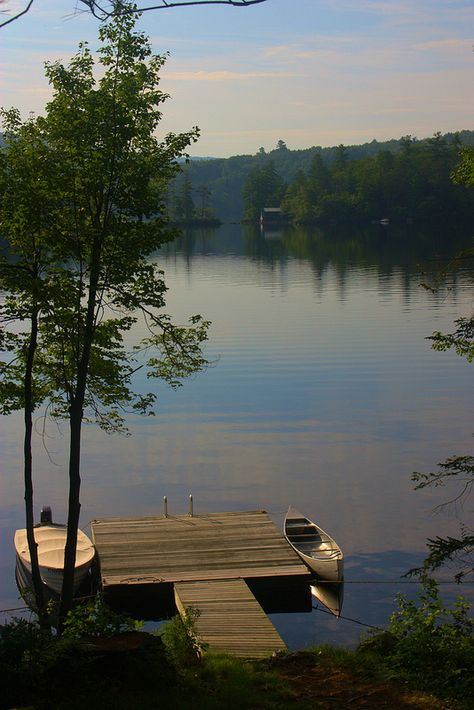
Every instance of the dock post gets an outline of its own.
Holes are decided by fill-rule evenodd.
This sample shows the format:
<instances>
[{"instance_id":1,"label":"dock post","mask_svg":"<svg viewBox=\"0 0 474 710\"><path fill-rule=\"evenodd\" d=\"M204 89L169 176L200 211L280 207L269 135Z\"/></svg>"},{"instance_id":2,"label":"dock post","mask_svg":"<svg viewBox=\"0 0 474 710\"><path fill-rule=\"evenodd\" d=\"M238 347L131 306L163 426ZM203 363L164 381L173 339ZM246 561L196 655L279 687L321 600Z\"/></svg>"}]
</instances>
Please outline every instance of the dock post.
<instances>
[{"instance_id":1,"label":"dock post","mask_svg":"<svg viewBox=\"0 0 474 710\"><path fill-rule=\"evenodd\" d=\"M168 505L167 498L165 495L163 498L164 513L164 517L167 518L168 516Z\"/></svg>"},{"instance_id":2,"label":"dock post","mask_svg":"<svg viewBox=\"0 0 474 710\"><path fill-rule=\"evenodd\" d=\"M189 516L193 517L193 497L191 493L189 496Z\"/></svg>"}]
</instances>

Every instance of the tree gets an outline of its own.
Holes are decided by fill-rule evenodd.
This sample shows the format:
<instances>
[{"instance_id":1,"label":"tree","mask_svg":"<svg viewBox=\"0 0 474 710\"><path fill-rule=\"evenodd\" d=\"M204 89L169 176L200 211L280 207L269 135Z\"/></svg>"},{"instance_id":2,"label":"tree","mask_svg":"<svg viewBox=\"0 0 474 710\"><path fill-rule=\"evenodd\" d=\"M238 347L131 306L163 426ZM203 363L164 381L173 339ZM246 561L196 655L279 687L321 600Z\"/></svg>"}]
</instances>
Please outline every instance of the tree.
<instances>
[{"instance_id":1,"label":"tree","mask_svg":"<svg viewBox=\"0 0 474 710\"><path fill-rule=\"evenodd\" d=\"M165 201L168 182L179 170L177 159L198 136L197 128L183 134L169 134L160 142L155 135L161 116L161 104L168 97L159 90L159 71L166 59L152 55L147 37L134 30L135 15L121 13L100 28L99 70L100 78L96 78L94 57L85 43L68 64L47 64L46 73L54 92L45 114L34 121L49 167L34 174L47 192L47 216L51 227L44 230L42 247L46 256L39 281L39 294L48 296L48 308L40 309L33 365L34 386L41 387L41 396L33 404L48 400L51 414L69 421L69 493L64 575L59 618L63 622L72 605L77 533L80 511L80 473L82 422L91 418L107 431L124 430L124 410L151 413L155 395L134 393L132 378L137 368L146 367L150 377L160 377L173 386L178 386L183 378L207 365L200 346L206 337L208 322L195 315L188 326L175 326L163 311L166 288L161 270L146 258L173 235L165 217ZM125 348L123 336L142 315L150 335L135 348L135 359ZM7 170L16 164L13 148L23 128L18 120L10 126L12 139L1 159ZM10 220L21 229L21 219L7 209L14 195L4 181L0 221ZM31 321L35 301L31 285L24 283L25 319ZM25 369L16 372L10 367L4 374L4 387L24 380ZM13 259L26 259L27 244L12 242ZM11 345L20 362L20 342ZM19 396L15 406L24 405Z\"/></svg>"},{"instance_id":2,"label":"tree","mask_svg":"<svg viewBox=\"0 0 474 710\"><path fill-rule=\"evenodd\" d=\"M188 173L186 172L180 176L180 180L177 182L175 196L174 213L173 218L179 223L190 223L194 217L195 209L194 201L192 196L193 188Z\"/></svg>"},{"instance_id":3,"label":"tree","mask_svg":"<svg viewBox=\"0 0 474 710\"><path fill-rule=\"evenodd\" d=\"M310 221L314 216L314 204L312 200L313 196L309 184L309 180L303 171L298 171L293 181L286 191L282 201L282 210L293 219L297 222L302 223L306 221Z\"/></svg>"},{"instance_id":4,"label":"tree","mask_svg":"<svg viewBox=\"0 0 474 710\"><path fill-rule=\"evenodd\" d=\"M458 568L455 578L458 582L474 572L474 531L465 524L461 524L460 537L456 538L451 536L444 538L440 536L428 540L429 553L424 562L424 569L434 570L447 564L455 564ZM454 482L459 488L453 498L444 505L463 502L471 493L474 483L474 455L455 455L438 464L438 471L427 473L415 472L411 477L417 484L415 489L444 486ZM451 349L471 363L474 358L474 317L457 319L455 331L449 334L436 332L428 338L433 341L433 349L440 351Z\"/></svg>"},{"instance_id":5,"label":"tree","mask_svg":"<svg viewBox=\"0 0 474 710\"><path fill-rule=\"evenodd\" d=\"M461 160L453 174L453 181L458 184L462 184L468 187L474 187L474 147L463 147L460 152Z\"/></svg>"},{"instance_id":6,"label":"tree","mask_svg":"<svg viewBox=\"0 0 474 710\"><path fill-rule=\"evenodd\" d=\"M196 192L199 198L199 206L198 215L199 219L204 220L213 218L212 210L210 206L211 191L207 186L202 185L196 188Z\"/></svg>"},{"instance_id":7,"label":"tree","mask_svg":"<svg viewBox=\"0 0 474 710\"><path fill-rule=\"evenodd\" d=\"M474 530L465 524L461 524L460 536L457 538L450 536L444 538L440 536L428 540L429 553L424 562L424 570L434 570L448 564L454 564L459 568L454 578L459 582L467 576L474 574ZM474 483L474 455L453 455L440 464L437 472L425 473L415 472L411 478L417 483L416 490L431 486L443 486L454 481L460 488L453 498L444 505L463 501L471 494ZM429 336L433 349L440 351L453 350L471 364L474 359L474 315L460 318L455 321L456 329L451 333L445 334L438 331ZM453 181L472 187L474 183L474 149L465 147L461 152L461 160L453 175ZM473 248L465 256L474 256ZM435 142L439 142L439 136L435 133Z\"/></svg>"},{"instance_id":8,"label":"tree","mask_svg":"<svg viewBox=\"0 0 474 710\"><path fill-rule=\"evenodd\" d=\"M119 14L134 14L142 12L184 6L212 4L223 4L238 7L244 7L265 2L267 0L157 0L157 4L141 7L138 5L131 6L124 0L78 0L93 16L102 21L109 19ZM34 0L26 0L23 8L4 21L0 23L0 28L5 26L18 19L28 13L33 4ZM0 4L4 1L0 0Z\"/></svg>"},{"instance_id":9,"label":"tree","mask_svg":"<svg viewBox=\"0 0 474 710\"><path fill-rule=\"evenodd\" d=\"M49 307L49 290L42 276L50 265L48 251L45 247L46 238L53 225L50 212L51 168L47 149L35 122L30 120L22 126L17 111L3 112L7 150L0 155L0 192L3 196L1 208L3 236L17 256L13 263L2 256L0 260L0 286L7 294L0 310L0 350L13 355L13 360L0 362L0 412L5 415L22 406L24 415L24 489L26 530L31 563L34 599L41 627L48 627L46 608L38 562L37 547L34 536L32 453L33 412L43 399L43 392L39 382L34 382L33 373L38 344L38 332L40 317ZM6 332L6 325L18 321L27 323L25 332Z\"/></svg>"},{"instance_id":10,"label":"tree","mask_svg":"<svg viewBox=\"0 0 474 710\"><path fill-rule=\"evenodd\" d=\"M412 570L412 572L421 573L428 571L433 571L447 565L454 565L458 570L454 576L457 583L474 573L474 531L465 524L461 524L459 537L448 536L444 537L438 536L427 541L429 553L424 561L423 569ZM465 456L453 456L438 464L439 468L437 472L425 473L414 472L412 479L417 483L416 490L431 486L444 486L454 481L460 486L460 490L455 494L454 498L444 505L457 503L462 501L470 495L474 482L474 456L469 455Z\"/></svg>"},{"instance_id":11,"label":"tree","mask_svg":"<svg viewBox=\"0 0 474 710\"><path fill-rule=\"evenodd\" d=\"M244 202L245 215L247 219L256 220L260 214L260 210L264 207L279 207L284 194L284 182L276 170L272 160L268 160L264 165L258 165L250 171L244 184L242 194Z\"/></svg>"}]
</instances>

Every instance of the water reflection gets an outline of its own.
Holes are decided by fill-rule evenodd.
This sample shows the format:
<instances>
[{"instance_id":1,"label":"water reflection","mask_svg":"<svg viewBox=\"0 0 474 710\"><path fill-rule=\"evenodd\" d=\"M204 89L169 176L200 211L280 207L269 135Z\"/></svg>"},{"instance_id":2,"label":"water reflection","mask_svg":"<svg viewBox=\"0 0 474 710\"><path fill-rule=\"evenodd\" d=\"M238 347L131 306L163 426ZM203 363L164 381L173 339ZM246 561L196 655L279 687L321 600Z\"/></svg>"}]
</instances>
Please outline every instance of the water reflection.
<instances>
[{"instance_id":1,"label":"water reflection","mask_svg":"<svg viewBox=\"0 0 474 710\"><path fill-rule=\"evenodd\" d=\"M82 526L95 517L157 514L164 494L173 513L185 512L189 493L194 494L196 512L267 508L279 527L290 502L333 534L354 566L346 575L344 614L371 623L382 623L398 587L351 585L349 575L380 569L388 579L412 566L411 555L419 559L426 537L457 533L457 520L429 514L446 493L438 490L413 493L410 475L413 470L428 471L449 455L471 450L472 376L468 364L450 354L433 353L424 337L436 329L448 329L455 317L472 309L471 282L466 270L452 281L453 288L434 295L420 288L420 271L437 272L436 255L448 256L447 240L436 234L432 246L429 232L420 235L375 227L358 234L286 229L279 238L269 239L257 230L232 227L186 235L155 256L165 271L168 288L168 310L181 322L197 311L212 321L208 355L216 364L175 392L137 376L137 389L157 388L158 409L156 418L129 417L132 438L106 435L92 427L85 427L82 472ZM0 608L15 606L13 530L23 526L21 456L22 418L14 415L1 421L0 439ZM56 520L65 520L67 483L66 436L52 426L35 441L35 489L37 505L51 504ZM318 641L324 628L336 643L350 637L349 624L317 613L279 620L294 645ZM396 563L388 550L402 550ZM457 248L450 229L449 248Z\"/></svg>"},{"instance_id":2,"label":"water reflection","mask_svg":"<svg viewBox=\"0 0 474 710\"><path fill-rule=\"evenodd\" d=\"M472 245L472 232L468 227L435 225L428 227L382 227L373 224L364 229L349 230L345 227L322 228L302 226L288 227L277 232L262 232L258 226L248 225L229 225L218 229L194 229L185 231L175 242L164 247L164 253L170 254L181 253L190 258L199 255L234 255L275 263L282 259L294 258L306 261L321 269L325 268L330 264L348 274L354 266L375 266L380 274L390 274L401 267L413 271L419 264L445 258L450 258L459 251Z\"/></svg>"},{"instance_id":3,"label":"water reflection","mask_svg":"<svg viewBox=\"0 0 474 710\"><path fill-rule=\"evenodd\" d=\"M230 225L220 229L196 229L185 231L179 239L162 252L168 256L178 253L185 257L188 269L192 268L192 259L199 256L214 257L242 257L266 265L271 271L282 289L289 288L288 261L295 260L310 265L316 290L324 292L327 273L331 274L336 286L339 300L344 301L350 293L355 271L359 271L359 278L364 279L365 275L375 273L380 282L380 291L385 292L395 286L403 294L404 306L408 307L413 289L418 289L423 282L433 286L443 286L432 294L434 301L444 298L448 287L455 297L466 269L446 275L448 264L454 255L472 246L473 233L466 227L434 225L422 228L413 225L404 227L371 225L366 228L351 231L346 228L287 227L279 231L263 232L255 225Z\"/></svg>"},{"instance_id":4,"label":"water reflection","mask_svg":"<svg viewBox=\"0 0 474 710\"><path fill-rule=\"evenodd\" d=\"M380 553L355 555L346 560L344 607L341 618L337 619L320 604L315 604L311 614L276 614L271 617L274 624L289 646L293 650L323 643L329 643L353 648L374 629L387 628L389 617L397 608L396 598L399 593L410 599L416 600L421 587L415 580L406 577L407 571L421 564L423 557L421 553L411 553L401 550L392 550ZM440 585L440 594L445 603L451 605L461 595L474 604L474 590L469 586L460 588L458 584L448 583L445 578Z\"/></svg>"}]
</instances>

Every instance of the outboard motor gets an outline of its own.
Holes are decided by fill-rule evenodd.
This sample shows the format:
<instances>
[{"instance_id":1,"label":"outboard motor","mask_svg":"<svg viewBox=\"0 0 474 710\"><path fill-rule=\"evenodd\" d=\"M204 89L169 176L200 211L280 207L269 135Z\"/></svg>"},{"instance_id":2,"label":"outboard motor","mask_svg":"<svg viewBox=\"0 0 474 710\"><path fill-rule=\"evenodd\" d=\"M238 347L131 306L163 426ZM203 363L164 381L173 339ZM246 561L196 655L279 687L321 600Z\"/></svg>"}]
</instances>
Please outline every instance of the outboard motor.
<instances>
[{"instance_id":1,"label":"outboard motor","mask_svg":"<svg viewBox=\"0 0 474 710\"><path fill-rule=\"evenodd\" d=\"M44 506L41 508L40 517L40 524L44 525L51 524L52 524L52 514L51 507L49 506Z\"/></svg>"}]
</instances>

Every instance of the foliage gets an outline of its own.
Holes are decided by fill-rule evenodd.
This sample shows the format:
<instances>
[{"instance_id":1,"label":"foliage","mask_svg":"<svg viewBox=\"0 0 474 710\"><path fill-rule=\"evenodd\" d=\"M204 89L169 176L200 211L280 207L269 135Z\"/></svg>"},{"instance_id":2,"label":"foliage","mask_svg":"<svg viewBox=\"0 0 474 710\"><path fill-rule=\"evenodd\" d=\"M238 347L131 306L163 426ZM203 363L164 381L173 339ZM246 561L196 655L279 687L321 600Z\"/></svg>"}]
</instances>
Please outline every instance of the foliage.
<instances>
[{"instance_id":1,"label":"foliage","mask_svg":"<svg viewBox=\"0 0 474 710\"><path fill-rule=\"evenodd\" d=\"M472 672L474 661L474 620L469 615L470 605L460 596L452 608L447 608L440 597L438 584L432 579L425 577L422 581L422 588L417 602L409 599L404 595L397 595L398 609L392 614L388 630L395 640L393 646L385 649L385 659L392 667L395 675L405 677L415 686L442 696L456 698L463 701L474 697L474 679Z\"/></svg>"},{"instance_id":2,"label":"foliage","mask_svg":"<svg viewBox=\"0 0 474 710\"><path fill-rule=\"evenodd\" d=\"M335 647L319 647L301 652L278 655L265 661L251 662L229 656L206 653L199 664L185 662L178 667L179 679L167 663L158 639L148 634L137 634L147 642L138 649L105 651L111 639L97 636L97 648L78 639L50 637L43 634L37 625L20 619L0 628L0 662L2 673L1 709L30 705L39 710L79 710L87 706L91 710L133 710L137 708L161 708L165 710L190 706L198 710L221 710L227 708L297 709L334 706L335 697L342 708L352 705L354 698L362 698L365 707L376 708L383 706L436 708L445 707L432 698L407 692L412 684L419 684L419 678L407 674L404 668L397 668L384 650L382 656L363 648L356 653ZM111 640L128 639L129 631ZM389 676L393 678L392 684L386 683Z\"/></svg>"},{"instance_id":3,"label":"foliage","mask_svg":"<svg viewBox=\"0 0 474 710\"><path fill-rule=\"evenodd\" d=\"M211 191L204 185L193 187L189 175L189 169L183 168L181 175L175 179L169 191L167 199L168 209L169 215L175 225L196 226L200 225L209 226L218 226L220 222L211 206Z\"/></svg>"},{"instance_id":4,"label":"foliage","mask_svg":"<svg viewBox=\"0 0 474 710\"><path fill-rule=\"evenodd\" d=\"M33 425L33 412L47 396L47 387L33 374L38 345L38 333L42 312L48 311L52 284L43 276L51 266L51 256L46 245L49 232L54 229L51 211L51 193L54 171L42 133L33 119L22 125L17 110L0 112L7 130L5 150L0 154L0 194L2 198L0 213L3 234L16 254L14 262L0 255L0 286L6 293L0 309L0 348L6 356L0 363L0 412L5 415L18 408L24 408L24 465L23 470L26 528L31 564L34 601L42 626L48 626L42 582L40 576L34 532L32 457L31 445ZM22 329L6 330L14 321L21 323Z\"/></svg>"},{"instance_id":5,"label":"foliage","mask_svg":"<svg viewBox=\"0 0 474 710\"><path fill-rule=\"evenodd\" d=\"M474 532L466 524L461 524L459 537L448 536L444 537L438 536L427 541L429 553L424 561L422 568L410 570L410 574L422 574L427 571L433 571L443 566L451 566L458 570L454 575L456 582L461 582L468 576L472 576L474 572ZM411 477L417 484L414 489L422 489L429 486L438 487L453 484L457 486L457 490L454 496L442 505L461 504L471 493L474 482L474 456L453 456L440 463L438 471L427 473L414 472Z\"/></svg>"},{"instance_id":6,"label":"foliage","mask_svg":"<svg viewBox=\"0 0 474 710\"><path fill-rule=\"evenodd\" d=\"M244 218L255 221L260 217L260 210L264 207L280 207L281 202L284 192L284 184L282 179L276 170L272 159L267 159L262 166L258 165L249 173L243 187ZM279 147L278 150L286 151L286 147L284 148Z\"/></svg>"},{"instance_id":7,"label":"foliage","mask_svg":"<svg viewBox=\"0 0 474 710\"><path fill-rule=\"evenodd\" d=\"M434 539L429 539L427 543L429 553L421 570L411 570L411 573L421 573L439 568L444 565L455 565L458 569L454 579L460 583L465 577L474 573L474 530L465 523L461 523L459 538L438 536ZM470 455L454 455L438 464L438 471L427 473L413 472L412 479L417 483L415 490L431 486L436 487L454 483L457 487L457 493L441 506L462 504L471 493L474 481L474 456ZM428 337L434 350L443 352L451 349L470 363L474 360L474 315L456 319L454 332L446 334L438 331ZM453 181L468 188L474 188L474 148L463 148L460 153L461 159L453 174ZM473 257L474 251L472 247L461 256Z\"/></svg>"},{"instance_id":8,"label":"foliage","mask_svg":"<svg viewBox=\"0 0 474 710\"><path fill-rule=\"evenodd\" d=\"M181 616L177 615L167 622L161 632L161 637L165 646L166 652L170 660L176 668L185 668L191 665L196 665L200 656L202 650L205 650L205 644L199 641L196 631L195 624L199 616L199 611L193 608L187 608L184 620Z\"/></svg>"},{"instance_id":9,"label":"foliage","mask_svg":"<svg viewBox=\"0 0 474 710\"><path fill-rule=\"evenodd\" d=\"M405 222L407 217L426 223L442 218L457 222L472 218L472 186L466 190L467 183L451 184L450 176L457 166L459 146L464 150L474 143L474 131L462 131L424 139L408 136L383 142L373 141L360 145L335 146L325 148L317 146L301 150L257 150L254 155L241 155L223 159L191 160L186 169L193 187L198 188L204 185L211 191L210 206L222 221L230 222L241 220L244 215L243 189L249 175L270 160L281 179L288 187L285 197L288 211L296 221L339 222L356 221L363 224L384 217ZM328 186L329 195L325 197L323 192L319 198L310 197L306 191L313 188L312 163L315 158L319 159L330 177L337 174L337 182ZM302 175L307 184L300 190Z\"/></svg>"},{"instance_id":10,"label":"foliage","mask_svg":"<svg viewBox=\"0 0 474 710\"><path fill-rule=\"evenodd\" d=\"M16 109L3 113L7 143L2 155L0 176L2 232L8 243L10 258L2 263L1 282L10 295L1 306L4 322L27 321L31 314L33 286L41 317L41 359L37 361L35 384L35 407L48 397L55 415L67 418L76 394L79 361L87 354L87 336L90 341L89 375L84 404L103 428L120 429L127 405L146 414L155 400L151 395L137 396L130 389L132 374L147 362L133 360L123 345L123 333L129 333L137 319L137 310L144 316L151 332L145 347L163 345L164 361L169 354L176 364L189 345L196 356L208 324L197 316L190 327L174 330L169 317L158 312L164 306L166 289L162 270L145 258L176 234L167 225L165 205L167 181L180 170L176 160L197 136L197 129L181 135L170 134L160 142L154 134L161 117L160 106L168 96L158 89L159 72L166 58L152 55L146 36L133 32L133 19L123 18L101 28L100 62L106 71L97 81L94 76L94 59L87 45L83 43L69 65L47 64L47 75L55 93L44 117L22 124ZM14 383L21 381L22 355L29 332L23 334L3 333L1 345L18 356L14 363L3 363L3 406L6 414L21 403ZM203 365L205 360L190 356L179 377ZM172 368L160 371L176 383L176 371ZM166 343L160 337L154 338L154 330L166 331ZM174 333L179 343L173 349Z\"/></svg>"},{"instance_id":11,"label":"foliage","mask_svg":"<svg viewBox=\"0 0 474 710\"><path fill-rule=\"evenodd\" d=\"M32 704L37 710L89 708L123 710L152 707L168 708L189 707L208 709L227 707L287 708L288 696L284 686L273 673L265 669L257 669L240 659L208 655L198 665L196 653L191 651L174 657L180 677L176 684L176 674L160 651L160 640L143 633L150 640L142 649L121 653L117 652L93 651L90 644L84 645L81 640L66 633L61 638L46 636L36 624L15 618L11 623L0 626L0 665L2 669L2 692L0 696L0 709L4 709ZM74 621L86 613L87 606L69 617L73 622L68 629L100 638L104 618L109 619L110 614L102 603L100 614L95 616L97 624L87 622L85 626ZM183 623L177 617L168 624L172 627L171 635L180 637L179 645L184 642L182 635ZM192 613L186 626L192 627ZM122 629L130 625L125 618ZM108 633L110 625L106 622L105 627Z\"/></svg>"},{"instance_id":12,"label":"foliage","mask_svg":"<svg viewBox=\"0 0 474 710\"><path fill-rule=\"evenodd\" d=\"M414 143L407 138L403 139L400 150L396 153L381 151L376 156L350 161L345 146L339 146L332 166L324 166L320 154L316 154L308 173L299 176L295 184L290 185L284 200L284 208L296 221L307 222L318 220L356 221L386 218L396 220L431 219L451 215L470 214L472 196L466 188L451 184L450 175L457 161L458 145L449 145L444 137L438 133L424 144ZM322 185L320 180L321 166L325 168L326 176Z\"/></svg>"},{"instance_id":13,"label":"foliage","mask_svg":"<svg viewBox=\"0 0 474 710\"><path fill-rule=\"evenodd\" d=\"M11 622L0 625L0 666L2 670L2 691L0 695L0 708L9 708L18 703L28 702L38 687L39 681L38 660L48 647L51 641L50 635L44 632L36 622L32 622L19 618L14 618Z\"/></svg>"},{"instance_id":14,"label":"foliage","mask_svg":"<svg viewBox=\"0 0 474 710\"><path fill-rule=\"evenodd\" d=\"M457 570L454 579L458 582L464 581L467 576L472 577L474 571L473 567L474 545L474 536L473 531L468 529L461 523L459 537L448 536L444 538L438 536L433 539L428 539L427 544L429 553L424 562L424 570L434 571L442 566L454 566Z\"/></svg>"},{"instance_id":15,"label":"foliage","mask_svg":"<svg viewBox=\"0 0 474 710\"><path fill-rule=\"evenodd\" d=\"M13 618L11 622L0 625L0 666L2 670L2 683L4 691L10 686L7 678L11 680L16 676L20 677L23 672L27 673L31 671L34 664L34 659L43 652L51 642L51 636L43 631L35 621L31 621L21 618Z\"/></svg>"},{"instance_id":16,"label":"foliage","mask_svg":"<svg viewBox=\"0 0 474 710\"><path fill-rule=\"evenodd\" d=\"M0 665L2 669L2 692L0 696L0 709L32 703L37 710L76 708L126 708L139 707L142 695L147 706L157 705L161 692L174 684L176 675L168 663L160 640L149 634L132 634L131 645L129 628L133 627L132 620L114 614L101 603L97 608L101 610L90 618L85 618L85 610L71 615L68 631L62 637L46 635L35 623L18 618L0 627ZM81 639L83 632L87 635L86 640Z\"/></svg>"},{"instance_id":17,"label":"foliage","mask_svg":"<svg viewBox=\"0 0 474 710\"><path fill-rule=\"evenodd\" d=\"M64 624L64 637L71 639L78 639L85 636L99 636L103 637L139 629L144 624L132 618L115 612L106 605L101 596L97 597L84 603L76 605L68 614Z\"/></svg>"},{"instance_id":18,"label":"foliage","mask_svg":"<svg viewBox=\"0 0 474 710\"><path fill-rule=\"evenodd\" d=\"M168 96L159 89L159 74L166 57L153 55L147 36L134 30L134 14L123 13L99 28L98 66L86 42L66 66L59 62L46 64L46 74L54 92L43 116L22 124L17 110L3 112L7 141L0 160L0 222L9 246L9 259L3 259L0 277L9 294L1 307L2 322L12 329L1 341L10 358L1 373L0 397L5 412L24 407L29 412L45 401L52 416L68 419L70 433L68 531L60 615L62 622L72 603L74 559L80 510L80 468L82 420L92 419L107 431L125 431L125 413L131 409L143 414L152 414L156 393L134 393L132 376L140 367L176 388L185 377L207 365L200 346L206 338L208 323L196 314L186 326L175 325L164 311L166 287L162 271L148 257L174 235L166 217L166 196L169 180L179 172L178 161L191 141L197 140L197 128L182 134L169 134L160 140L157 136L162 104ZM132 352L125 345L126 337L141 317L149 334ZM26 379L31 380L29 401L23 394ZM35 205L39 207L37 219L28 219Z\"/></svg>"},{"instance_id":19,"label":"foliage","mask_svg":"<svg viewBox=\"0 0 474 710\"><path fill-rule=\"evenodd\" d=\"M460 318L455 321L456 328L453 333L445 334L438 331L427 338L432 341L432 348L437 351L444 351L452 349L460 356L465 358L470 364L474 358L474 317L468 318Z\"/></svg>"},{"instance_id":20,"label":"foliage","mask_svg":"<svg viewBox=\"0 0 474 710\"><path fill-rule=\"evenodd\" d=\"M474 147L463 147L460 152L461 160L459 164L454 172L453 177L454 182L468 186L474 186Z\"/></svg>"}]
</instances>

